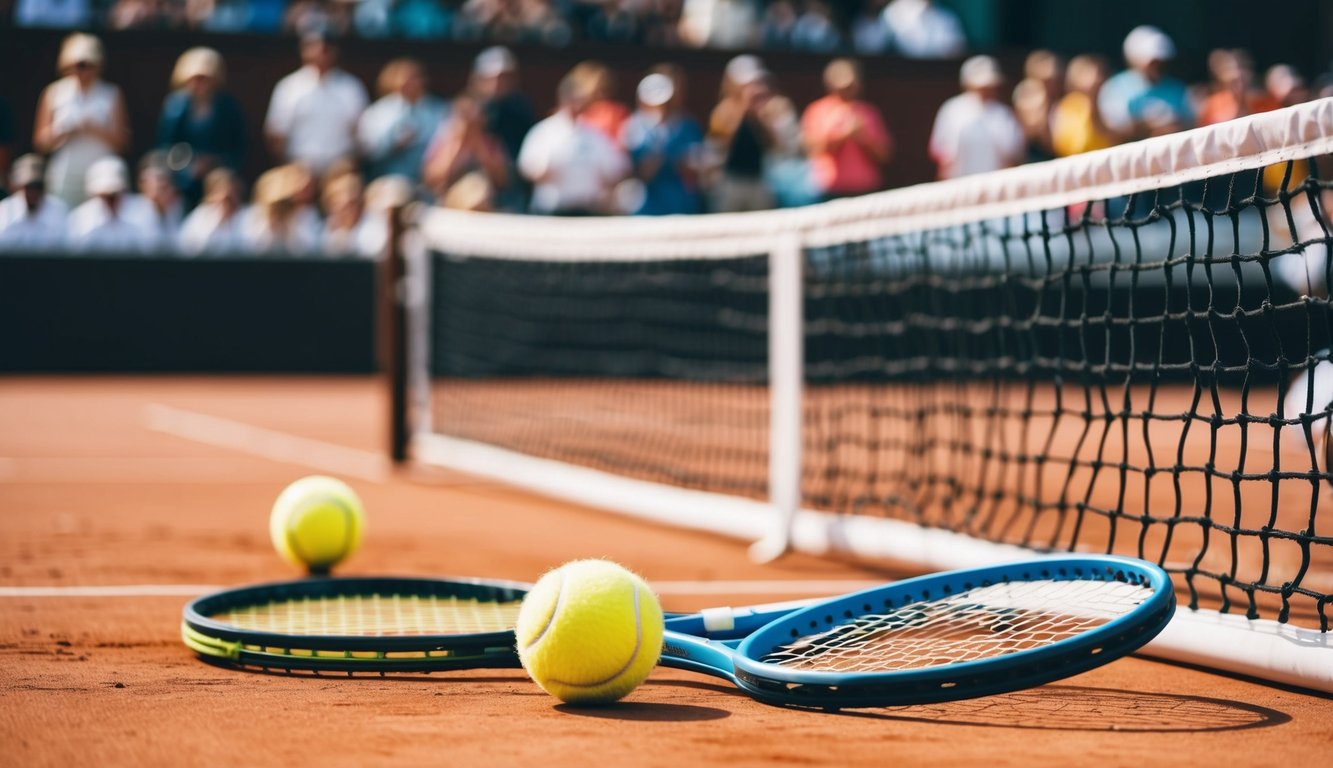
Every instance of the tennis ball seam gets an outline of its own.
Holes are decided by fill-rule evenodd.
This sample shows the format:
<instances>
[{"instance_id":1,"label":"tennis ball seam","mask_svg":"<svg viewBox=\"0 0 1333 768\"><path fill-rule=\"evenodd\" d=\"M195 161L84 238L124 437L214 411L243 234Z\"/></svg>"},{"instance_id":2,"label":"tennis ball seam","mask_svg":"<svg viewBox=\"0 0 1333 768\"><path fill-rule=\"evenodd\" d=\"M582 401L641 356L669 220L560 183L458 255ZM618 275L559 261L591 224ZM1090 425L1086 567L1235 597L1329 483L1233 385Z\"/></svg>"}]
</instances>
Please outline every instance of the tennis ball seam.
<instances>
[{"instance_id":1,"label":"tennis ball seam","mask_svg":"<svg viewBox=\"0 0 1333 768\"><path fill-rule=\"evenodd\" d=\"M623 666L609 676L602 680L586 683L576 683L554 678L548 678L549 682L565 687L583 689L596 688L607 685L615 681L623 675L636 663L642 650L642 628L639 587L635 583L632 587L632 596L634 615L635 641L634 649ZM563 592L563 578L562 580L562 594Z\"/></svg>"},{"instance_id":2,"label":"tennis ball seam","mask_svg":"<svg viewBox=\"0 0 1333 768\"><path fill-rule=\"evenodd\" d=\"M554 572L559 579L559 586L550 611L540 631L522 647L525 652L533 650L539 643L554 624L564 599L564 589L567 581L564 569L560 568Z\"/></svg>"},{"instance_id":3,"label":"tennis ball seam","mask_svg":"<svg viewBox=\"0 0 1333 768\"><path fill-rule=\"evenodd\" d=\"M296 515L288 515L284 529L284 535L287 545L300 560L310 566L320 566L326 563L336 563L348 556L350 545L354 538L355 520L355 513L344 500L334 495L323 495L316 497L312 497L303 505L303 509L311 507L318 503L329 503L339 510L343 516L346 533L340 551L334 556L320 562L314 562L302 552L295 535Z\"/></svg>"}]
</instances>

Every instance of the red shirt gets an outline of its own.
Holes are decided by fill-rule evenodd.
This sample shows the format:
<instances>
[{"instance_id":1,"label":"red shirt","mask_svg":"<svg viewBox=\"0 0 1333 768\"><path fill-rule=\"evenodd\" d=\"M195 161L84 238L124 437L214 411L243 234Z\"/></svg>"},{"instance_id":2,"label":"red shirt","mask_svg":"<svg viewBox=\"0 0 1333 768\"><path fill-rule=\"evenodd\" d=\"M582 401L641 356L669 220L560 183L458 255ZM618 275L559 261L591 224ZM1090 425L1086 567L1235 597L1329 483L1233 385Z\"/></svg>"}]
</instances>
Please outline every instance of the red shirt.
<instances>
[{"instance_id":1,"label":"red shirt","mask_svg":"<svg viewBox=\"0 0 1333 768\"><path fill-rule=\"evenodd\" d=\"M890 144L890 137L878 110L869 104L861 101L845 101L831 94L814 102L805 110L802 120L802 132L807 144L821 144L825 146L824 152L811 152L810 159L814 180L819 189L827 193L842 194L860 194L879 190L883 183L879 163L855 138L848 138L838 143L848 123L860 120L865 138L887 150Z\"/></svg>"}]
</instances>

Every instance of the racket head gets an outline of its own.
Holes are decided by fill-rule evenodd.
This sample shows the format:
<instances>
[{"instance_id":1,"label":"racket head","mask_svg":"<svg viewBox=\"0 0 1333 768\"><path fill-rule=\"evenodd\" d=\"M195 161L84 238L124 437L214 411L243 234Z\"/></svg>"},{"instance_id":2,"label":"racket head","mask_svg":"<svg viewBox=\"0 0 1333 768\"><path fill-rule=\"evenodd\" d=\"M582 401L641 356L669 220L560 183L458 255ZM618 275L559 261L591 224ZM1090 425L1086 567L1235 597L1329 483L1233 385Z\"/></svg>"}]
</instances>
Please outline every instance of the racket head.
<instances>
[{"instance_id":1,"label":"racket head","mask_svg":"<svg viewBox=\"0 0 1333 768\"><path fill-rule=\"evenodd\" d=\"M449 669L518 667L513 628L519 606L530 585L518 582L461 578L338 577L276 582L220 591L189 602L183 612L181 632L184 643L207 660L237 666L312 672L425 672Z\"/></svg>"},{"instance_id":2,"label":"racket head","mask_svg":"<svg viewBox=\"0 0 1333 768\"><path fill-rule=\"evenodd\" d=\"M784 614L746 637L730 655L735 683L757 699L776 704L826 708L892 706L956 700L1032 687L1086 671L1133 652L1157 635L1174 615L1175 595L1168 575L1158 566L1128 558L1100 556L1053 558L923 576L837 598Z\"/></svg>"}]
</instances>

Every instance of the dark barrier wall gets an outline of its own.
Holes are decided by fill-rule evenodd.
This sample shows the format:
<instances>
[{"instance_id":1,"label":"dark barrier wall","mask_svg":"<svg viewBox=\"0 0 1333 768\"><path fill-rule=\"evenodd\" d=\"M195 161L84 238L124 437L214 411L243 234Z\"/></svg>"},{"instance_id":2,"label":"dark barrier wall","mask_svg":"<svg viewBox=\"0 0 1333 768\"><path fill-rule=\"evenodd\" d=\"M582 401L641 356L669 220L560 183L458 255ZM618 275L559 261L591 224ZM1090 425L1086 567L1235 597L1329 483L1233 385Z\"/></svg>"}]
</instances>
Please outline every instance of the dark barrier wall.
<instances>
[{"instance_id":1,"label":"dark barrier wall","mask_svg":"<svg viewBox=\"0 0 1333 768\"><path fill-rule=\"evenodd\" d=\"M302 261L273 259L191 261L137 258L66 258L46 257L0 257L0 372L206 372L365 373L374 371L374 264L367 262Z\"/></svg>"},{"instance_id":2,"label":"dark barrier wall","mask_svg":"<svg viewBox=\"0 0 1333 768\"><path fill-rule=\"evenodd\" d=\"M157 119L176 58L190 46L207 45L220 50L228 65L228 88L240 101L248 120L251 150L246 175L251 179L274 162L263 145L261 131L272 89L279 79L300 66L296 40L287 37L201 34L192 32L110 31L101 33L106 47L106 79L120 86L125 95L133 133L133 158L151 148ZM622 73L617 95L631 101L637 79L650 67L667 60L683 67L688 81L687 106L697 118L704 121L717 99L722 69L734 53L713 50L661 49L635 46L582 44L570 49L516 46L523 87L542 114L553 106L556 83L577 61L602 58ZM929 131L938 106L957 91L958 62L918 62L894 58L865 59L866 98L881 107L898 143L897 157L886 171L890 187L931 180L936 172L926 153ZM9 102L15 117L19 152L30 146L33 115L41 90L55 78L55 64L63 31L23 30L0 26L0 95ZM426 62L435 92L448 96L459 92L464 86L479 44L398 40L355 40L345 41L342 54L343 67L359 77L372 93L380 67L396 56L414 56ZM800 109L822 94L822 69L829 57L791 53L763 55L781 85ZM1018 61L1009 61L1010 70L1017 72Z\"/></svg>"}]
</instances>

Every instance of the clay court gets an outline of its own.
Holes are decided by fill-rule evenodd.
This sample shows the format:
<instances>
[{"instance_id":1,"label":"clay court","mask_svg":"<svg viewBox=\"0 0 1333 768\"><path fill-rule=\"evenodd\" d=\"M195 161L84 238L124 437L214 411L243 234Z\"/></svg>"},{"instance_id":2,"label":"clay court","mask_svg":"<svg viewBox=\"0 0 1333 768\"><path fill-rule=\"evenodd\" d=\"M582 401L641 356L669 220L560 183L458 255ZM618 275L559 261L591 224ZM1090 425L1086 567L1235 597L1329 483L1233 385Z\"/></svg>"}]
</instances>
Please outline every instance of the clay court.
<instances>
[{"instance_id":1,"label":"clay court","mask_svg":"<svg viewBox=\"0 0 1333 768\"><path fill-rule=\"evenodd\" d=\"M136 764L326 765L513 764L583 765L749 764L940 765L1305 765L1333 744L1333 701L1323 696L1136 657L1030 691L947 704L828 714L768 707L711 678L662 669L620 704L591 710L562 706L514 669L382 678L290 677L214 667L195 658L179 640L180 611L190 597L211 588L294 576L270 548L265 524L274 496L288 481L316 471L344 476L366 502L369 520L365 546L339 572L347 574L482 575L532 581L546 568L577 557L610 557L629 565L657 585L668 611L830 594L907 574L793 554L768 567L749 564L743 542L649 525L560 503L437 469L393 470L384 455L385 396L379 380L365 378L10 378L0 380L0 497L6 509L0 533L0 735L5 765Z\"/></svg>"}]
</instances>

